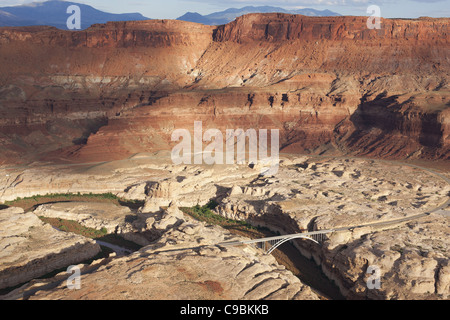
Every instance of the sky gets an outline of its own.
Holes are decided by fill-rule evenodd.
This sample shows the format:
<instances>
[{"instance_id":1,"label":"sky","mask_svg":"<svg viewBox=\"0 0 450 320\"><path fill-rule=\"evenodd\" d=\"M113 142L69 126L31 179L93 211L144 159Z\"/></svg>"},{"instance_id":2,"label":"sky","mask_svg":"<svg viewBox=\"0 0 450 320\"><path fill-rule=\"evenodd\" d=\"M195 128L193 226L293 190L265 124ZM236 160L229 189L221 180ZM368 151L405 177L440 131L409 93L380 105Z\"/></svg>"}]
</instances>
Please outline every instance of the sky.
<instances>
[{"instance_id":1,"label":"sky","mask_svg":"<svg viewBox=\"0 0 450 320\"><path fill-rule=\"evenodd\" d=\"M175 19L187 12L197 12L204 15L210 13L224 10L231 7L238 8L246 6L255 6L266 5L287 8L312 8L320 10L328 9L344 15L364 16L372 15L367 12L369 5L378 5L381 10L381 16L385 18L417 18L422 16L437 17L450 17L450 0L277 0L258 0L254 1L238 0L128 0L72 0L72 2L84 3L92 6L100 10L112 13L127 13L138 12L149 18L158 19ZM14 5L28 4L34 2L44 2L35 0L0 0L0 7Z\"/></svg>"}]
</instances>

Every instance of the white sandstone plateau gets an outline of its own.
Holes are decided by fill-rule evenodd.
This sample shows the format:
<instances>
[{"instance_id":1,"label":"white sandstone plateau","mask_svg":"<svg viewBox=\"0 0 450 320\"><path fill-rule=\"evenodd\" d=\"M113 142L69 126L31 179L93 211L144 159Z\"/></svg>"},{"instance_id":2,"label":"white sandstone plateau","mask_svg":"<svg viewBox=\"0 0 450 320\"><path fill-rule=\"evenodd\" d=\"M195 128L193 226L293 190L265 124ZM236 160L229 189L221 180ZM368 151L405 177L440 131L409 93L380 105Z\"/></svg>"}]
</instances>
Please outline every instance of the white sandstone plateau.
<instances>
[{"instance_id":1,"label":"white sandstone plateau","mask_svg":"<svg viewBox=\"0 0 450 320\"><path fill-rule=\"evenodd\" d=\"M174 299L195 298L298 298L313 299L318 298L295 277L260 250L249 247L220 247L221 242L236 239L220 228L205 225L184 217L177 208L205 204L212 198L218 202L217 213L227 218L242 220L286 234L317 230L344 228L331 234L322 246L303 240L294 241L297 248L305 255L314 259L330 279L334 280L347 298L364 299L449 299L449 218L445 210L448 205L450 188L446 171L428 169L393 162L359 159L283 156L278 173L271 177L261 177L259 171L246 166L173 166L169 155L138 155L128 160L86 165L53 166L0 169L4 187L0 192L0 201L11 200L18 196L65 192L98 193L111 192L123 198L146 200L138 211L122 212L135 217L132 222L123 220L120 209L117 214L103 214L93 206L78 204L55 204L42 206L36 210L60 215L89 213L90 217L79 221L105 220L95 225L116 226L116 233L142 239L144 248L129 256L109 260L82 277L86 287L77 292L68 292L63 283L29 296L38 299L65 297L91 299L114 298ZM377 266L381 272L381 289L368 289L367 282L371 274L367 273L369 266ZM257 290L251 296L248 291L258 283ZM269 279L258 281L258 273ZM94 293L103 290L105 296Z\"/></svg>"},{"instance_id":2,"label":"white sandstone plateau","mask_svg":"<svg viewBox=\"0 0 450 320\"><path fill-rule=\"evenodd\" d=\"M42 222L37 216L32 213L25 213L21 208L8 208L0 211L0 289L12 287L42 276L59 269L85 261L97 255L100 251L100 247L93 241L77 235L56 230L49 225Z\"/></svg>"},{"instance_id":3,"label":"white sandstone plateau","mask_svg":"<svg viewBox=\"0 0 450 320\"><path fill-rule=\"evenodd\" d=\"M109 203L83 202L61 202L57 203L45 204L37 207L33 212L35 215L49 218L57 218L75 221L86 227L99 230L105 228L110 233L114 233L121 227L125 227L127 220L133 220L134 215L129 208Z\"/></svg>"},{"instance_id":4,"label":"white sandstone plateau","mask_svg":"<svg viewBox=\"0 0 450 320\"><path fill-rule=\"evenodd\" d=\"M99 299L145 299L158 300L235 299L286 299L317 300L318 296L283 266L279 265L272 256L263 255L261 251L254 248L225 247L217 246L216 242L239 239L219 227L207 225L185 216L174 206L170 206L159 216L155 215L154 228L167 228L159 240L128 256L114 259L108 258L103 261L97 261L91 266L80 266L82 273L81 290L69 290L65 281L68 275L61 274L52 279L31 282L28 286L24 286L3 297L5 299ZM178 221L176 225L166 225L170 221Z\"/></svg>"}]
</instances>

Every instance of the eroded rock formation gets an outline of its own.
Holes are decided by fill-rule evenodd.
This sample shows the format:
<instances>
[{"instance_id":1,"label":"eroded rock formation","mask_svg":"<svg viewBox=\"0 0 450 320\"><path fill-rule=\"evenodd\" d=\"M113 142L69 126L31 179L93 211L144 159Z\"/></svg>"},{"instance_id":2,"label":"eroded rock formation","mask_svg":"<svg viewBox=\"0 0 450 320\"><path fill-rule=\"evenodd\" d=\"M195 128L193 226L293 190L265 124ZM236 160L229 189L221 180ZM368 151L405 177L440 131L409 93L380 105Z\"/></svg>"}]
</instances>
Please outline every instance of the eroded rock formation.
<instances>
[{"instance_id":1,"label":"eroded rock formation","mask_svg":"<svg viewBox=\"0 0 450 320\"><path fill-rule=\"evenodd\" d=\"M66 186L66 191L80 191L82 187L77 180L86 181L85 187L145 199L144 205L137 211L132 213L126 208L113 208L98 204L69 203L44 205L36 209L35 213L73 219L90 226L109 227L127 239L145 246L138 254L106 261L86 267L88 288L79 296L74 292L68 293L64 283L54 286L47 282L35 282L21 289L24 294L36 298L52 298L68 294L73 298L100 299L91 288L103 288L110 298L141 298L186 297L177 285L166 291L167 287L142 269L127 268L127 262L148 263L172 280L185 279L192 269L187 268L176 270L175 265L192 266L194 259L199 266L208 266L206 271L194 279L191 287L185 287L193 297L202 298L206 292L199 289L198 282L217 281L224 290L210 293L216 298L247 298L239 288L246 288L259 271L242 278L232 273L217 274L221 259L232 265L254 261L256 270L263 265L267 270L273 295L261 287L253 298L312 298L298 294L306 289L283 291L286 286L302 287L276 265L267 268L263 251L248 247L221 247L221 243L238 239L219 227L196 222L181 213L177 206L205 204L212 198L219 202L215 212L226 218L246 221L256 226L264 226L282 234L289 234L310 231L349 228L329 235L322 246L301 239L295 242L303 254L314 259L330 279L336 281L345 297L355 299L448 299L449 210L445 206L450 188L445 179L446 174L437 175L423 168L386 161L298 156L282 157L277 176L262 177L257 169L246 166L174 166L154 154L154 158L134 157L126 161L119 161L88 167L60 166L47 191L40 178L44 170L30 168L22 171L21 182L14 186L17 193L41 186L37 193L45 194L58 185ZM381 289L372 290L367 287L369 266L378 266L381 272ZM128 279L132 274L141 279L134 294L126 289ZM47 285L51 287L34 296L34 289ZM162 290L158 292L148 285L147 280ZM122 286L120 292L115 289L118 282ZM113 282L112 274L120 274ZM102 179L95 185L95 177Z\"/></svg>"},{"instance_id":2,"label":"eroded rock formation","mask_svg":"<svg viewBox=\"0 0 450 320\"><path fill-rule=\"evenodd\" d=\"M161 20L96 25L82 32L68 32L45 27L19 28L2 28L0 32L2 71L0 76L1 160L9 163L27 159L67 160L78 161L121 159L136 153L171 149L170 134L176 128L191 129L195 120L202 121L215 128L276 128L281 130L284 150L291 152L340 153L395 158L449 159L449 112L448 57L450 53L448 25L449 19L419 19L415 20L383 19L381 30L367 30L365 17L309 17L280 14L249 14L225 26L213 27L177 21Z\"/></svg>"},{"instance_id":3,"label":"eroded rock formation","mask_svg":"<svg viewBox=\"0 0 450 320\"><path fill-rule=\"evenodd\" d=\"M272 256L265 256L262 251L252 248L224 247L216 245L220 242L239 239L220 227L208 225L196 221L186 216L175 206L170 206L161 214L156 214L148 217L147 229L161 231L159 238L139 251L128 256L114 259L107 258L102 261L96 261L91 265L79 265L82 271L81 286L80 290L70 290L67 286L65 274L61 274L52 279L35 281L9 293L2 299L51 299L55 298L101 300L105 299L172 300L196 300L200 299L215 300L256 300L260 299L275 300L285 299L318 300L318 296L283 266L279 265Z\"/></svg>"},{"instance_id":4,"label":"eroded rock formation","mask_svg":"<svg viewBox=\"0 0 450 320\"><path fill-rule=\"evenodd\" d=\"M420 168L350 158L354 156L401 159L444 160L446 170L450 159L449 19L383 19L381 30L368 30L363 17L333 17L317 18L278 14L250 14L224 26L212 27L177 21L158 20L97 25L81 32L68 32L45 27L0 28L0 164L17 164L37 161L83 163L79 165L12 167L0 168L0 201L48 193L96 193L111 192L125 198L146 201L131 223L122 220L130 211L103 216L98 208L86 216L78 216L79 222L114 229L147 247L132 256L106 260L86 267L83 291L68 291L62 282L35 294L40 281L20 289L34 298L148 298L248 298L317 299L316 295L288 272L252 248L222 248L216 243L233 238L222 230L183 218L177 207L204 204L214 197L219 203L216 212L224 217L248 221L286 234L399 219L437 208L449 194L448 184ZM448 212L378 229L363 227L331 235L321 250L309 244L297 244L302 251L319 262L330 279L334 279L348 298L399 299L448 299ZM347 159L328 159L293 156L284 159L276 177L260 177L258 167L232 166L173 165L169 152L174 146L170 136L176 128L193 131L194 121L202 121L204 129L280 129L282 151L293 154L348 155ZM368 265L378 265L383 273L382 290L368 291L366 283ZM71 206L46 205L37 211L56 216L78 215L83 205ZM16 218L1 214L8 225ZM13 252L26 251L19 245Z\"/></svg>"},{"instance_id":5,"label":"eroded rock formation","mask_svg":"<svg viewBox=\"0 0 450 320\"><path fill-rule=\"evenodd\" d=\"M1 259L0 268L0 289L10 288L48 274L54 271L83 262L96 256L100 251L100 246L91 240L77 235L56 230L49 225L42 222L37 216L32 213L25 213L21 208L10 208L1 210L0 217L0 243L1 251L0 255Z\"/></svg>"}]
</instances>

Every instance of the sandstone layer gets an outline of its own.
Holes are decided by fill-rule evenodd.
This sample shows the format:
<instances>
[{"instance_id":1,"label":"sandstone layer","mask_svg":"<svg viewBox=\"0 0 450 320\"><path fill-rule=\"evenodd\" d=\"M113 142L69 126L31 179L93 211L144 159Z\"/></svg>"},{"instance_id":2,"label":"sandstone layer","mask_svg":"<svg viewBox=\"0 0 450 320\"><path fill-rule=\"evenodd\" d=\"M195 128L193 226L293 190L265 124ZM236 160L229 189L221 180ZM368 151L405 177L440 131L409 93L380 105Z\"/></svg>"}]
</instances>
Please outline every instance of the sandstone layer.
<instances>
[{"instance_id":1,"label":"sandstone layer","mask_svg":"<svg viewBox=\"0 0 450 320\"><path fill-rule=\"evenodd\" d=\"M209 127L237 129L236 124L246 128L281 129L284 151L361 155L389 158L449 159L449 93L448 74L450 66L447 58L450 54L448 19L382 19L382 30L367 30L365 17L310 17L280 14L250 14L224 26L213 27L179 21L159 20L98 25L81 32L67 32L45 27L17 28L1 28L0 33L0 59L3 63L0 78L0 124L1 161L7 163L28 162L41 159L56 161L102 161L123 158L137 153L172 149L171 134L175 128L191 129L194 121L205 121Z\"/></svg>"},{"instance_id":2,"label":"sandstone layer","mask_svg":"<svg viewBox=\"0 0 450 320\"><path fill-rule=\"evenodd\" d=\"M448 239L450 226L448 217L432 216L414 221L393 230L376 231L361 238L350 242L345 246L339 246L324 253L322 263L337 269L347 271L339 274L327 268L331 278L336 277L342 284L342 290L349 298L360 298L390 300L408 300L412 299L429 300L435 299L448 300L450 295L450 274L447 237ZM362 278L360 273L354 270L368 270L368 266L376 266L380 271L380 289L370 290L367 284L372 274L367 274Z\"/></svg>"},{"instance_id":3,"label":"sandstone layer","mask_svg":"<svg viewBox=\"0 0 450 320\"><path fill-rule=\"evenodd\" d=\"M106 261L97 267L87 267L86 282L91 287L81 295L68 292L64 284L34 283L22 290L49 285L52 289L44 290L34 298L59 297L68 294L73 298L102 299L92 293L97 286L105 289L110 298L140 298L186 297L178 287L177 278L186 279L194 258L202 272L193 277L200 282L217 281L224 290L222 294L212 293L215 298L246 298L242 291L235 291L225 284L225 277L234 288L244 286L253 276L240 278L233 273L217 275L212 269L221 270L220 263L241 263L250 253L258 264L267 264L262 251L249 247L222 247L221 243L238 239L219 228L206 225L190 220L179 212L177 206L205 205L212 198L220 204L215 211L222 216L264 226L282 234L288 234L319 230L346 229L328 235L322 246L301 239L294 243L303 254L315 260L322 268L325 274L340 287L344 296L351 299L448 299L449 224L448 203L450 189L448 172L388 161L341 158L282 156L278 173L273 176L261 176L259 168L245 165L225 166L174 166L160 155L139 155L125 161L117 161L90 166L59 166L57 175L51 166L17 171L21 173L21 180L13 187L6 189L5 197L24 193L44 194L56 191L56 186L64 186L65 192L112 192L123 197L145 199L145 203L134 215L131 223L122 224L116 231L121 235L132 234L135 239L140 238L145 247L131 256ZM46 205L36 210L52 212L57 216L78 215L81 222L96 217L106 225L113 214L106 214L92 205L74 204ZM125 288L131 271L126 265L127 260L152 265L177 283L168 289L152 274L138 272L138 289L134 294ZM367 285L370 276L367 272L370 266L377 266L381 272L381 289L371 290ZM100 279L111 279L116 269L119 275L115 281L123 286L123 295L113 288L113 283ZM185 289L192 297L201 298L205 293L197 285ZM42 182L41 176L46 169L52 180L47 184ZM269 292L263 290L258 297L270 298ZM158 295L149 283L161 286ZM275 277L275 282L281 285L285 276ZM295 294L281 295L282 299L295 297L299 290ZM177 272L173 269L180 264L185 268ZM82 210L91 217L85 220ZM288 283L297 283L289 277ZM95 177L101 178L95 185Z\"/></svg>"},{"instance_id":4,"label":"sandstone layer","mask_svg":"<svg viewBox=\"0 0 450 320\"><path fill-rule=\"evenodd\" d=\"M303 300L317 300L318 296L290 272L278 264L273 257L264 255L262 251L252 248L227 248L216 245L220 242L238 239L223 229L195 221L187 217L175 206L171 206L161 215L149 215L147 230L156 229L162 231L161 237L139 251L126 257L96 261L91 265L82 266L81 289L71 291L66 284L67 275L61 274L52 279L32 282L6 295L2 299L48 299L129 300L222 300L257 300L261 299L276 300L298 299Z\"/></svg>"},{"instance_id":5,"label":"sandstone layer","mask_svg":"<svg viewBox=\"0 0 450 320\"><path fill-rule=\"evenodd\" d=\"M74 265L92 258L100 252L100 247L93 241L77 235L55 230L51 226L40 221L38 217L32 213L24 213L20 208L11 208L0 210L0 238L1 256L0 271L0 289L10 288L48 274L59 269Z\"/></svg>"},{"instance_id":6,"label":"sandstone layer","mask_svg":"<svg viewBox=\"0 0 450 320\"><path fill-rule=\"evenodd\" d=\"M115 232L120 226L125 224L127 220L129 221L134 219L134 216L129 208L106 203L90 203L65 202L61 203L41 205L33 211L34 215L50 218L59 218L67 220L77 221L86 227L99 230L105 228L110 233Z\"/></svg>"},{"instance_id":7,"label":"sandstone layer","mask_svg":"<svg viewBox=\"0 0 450 320\"><path fill-rule=\"evenodd\" d=\"M238 239L219 228L192 221L181 214L177 207L203 205L214 199L219 204L215 212L227 218L242 220L285 234L339 228L320 246L300 239L294 243L304 254L314 259L348 298L391 299L449 299L449 202L450 118L450 46L449 19L383 19L381 30L367 30L365 17L308 17L280 14L250 14L218 28L171 20L99 24L81 32L69 32L46 27L0 28L0 203L18 198L55 193L113 193L121 198L145 201L139 211L89 204L47 204L36 209L36 214L70 218L90 226L105 228L146 247L128 257L112 257L83 267L82 290L67 290L63 273L50 280L34 280L6 298L165 299L318 299L316 294L262 251L249 247L223 247L220 242ZM262 177L259 165L174 165L170 153L175 144L170 137L176 129L194 130L194 121L201 121L203 130L250 129L279 129L283 159L276 175ZM19 217L27 219L18 237L7 237L4 253L26 253L16 266L41 261L41 254L54 257L37 269L46 272L62 266L51 260L78 263L83 245L99 249L88 240L60 233L38 222L35 215L8 209L0 215L8 235ZM381 289L369 289L367 284L370 266L377 266L381 272ZM26 279L8 269L5 278L8 286L40 276L30 272ZM79 242L67 257L58 255L75 239ZM370 158L409 160L408 164L366 159ZM413 163L442 169L438 173ZM54 244L47 239L64 239ZM29 241L29 234L40 241ZM25 242L9 243L20 238Z\"/></svg>"}]
</instances>

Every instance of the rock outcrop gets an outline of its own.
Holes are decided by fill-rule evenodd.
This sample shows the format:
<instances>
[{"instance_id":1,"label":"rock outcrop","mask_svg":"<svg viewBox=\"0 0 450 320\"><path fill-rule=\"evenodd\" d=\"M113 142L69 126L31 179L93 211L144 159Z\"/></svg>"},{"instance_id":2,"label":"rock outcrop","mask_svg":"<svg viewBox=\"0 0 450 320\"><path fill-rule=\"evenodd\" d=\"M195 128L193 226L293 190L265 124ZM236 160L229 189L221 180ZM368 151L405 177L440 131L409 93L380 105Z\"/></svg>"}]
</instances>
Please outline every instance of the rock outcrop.
<instances>
[{"instance_id":1,"label":"rock outcrop","mask_svg":"<svg viewBox=\"0 0 450 320\"><path fill-rule=\"evenodd\" d=\"M113 193L124 198L145 201L144 207L132 215L132 223L123 220L130 212L120 210L102 215L80 213L81 206L46 205L38 209L47 214L78 216L76 220L94 226L104 226L146 246L138 253L87 267L82 291L69 291L61 284L31 296L38 297L104 298L317 298L302 284L270 259L251 249L219 247L216 243L230 238L223 230L191 221L182 216L177 207L205 204L214 197L219 203L216 212L222 216L272 228L284 234L390 221L424 213L442 205L450 190L444 180L418 167L351 158L357 156L425 161L448 172L450 150L449 19L383 19L381 30L367 30L365 17L308 17L280 14L250 14L224 26L213 27L178 21L158 20L97 25L81 32L62 31L46 27L0 28L0 165L33 164L0 168L0 201L50 193ZM430 216L381 228L359 227L331 235L322 249L297 241L298 248L321 264L325 272L340 285L343 294L351 298L398 299L448 299L448 216ZM194 130L194 121L201 121L203 131L214 128L225 134L227 129L279 129L281 150L286 155L276 176L260 177L260 165L174 165L170 153L176 143L170 138L176 129ZM19 236L4 237L4 255L27 272L8 270L7 287L38 276L26 267L37 262L39 274L61 267L60 262L92 255L98 248L85 239L64 235L37 222L34 215L9 209L0 215L7 235L16 230ZM382 270L382 289L375 291L366 289L367 267L376 264ZM12 224L19 216L27 220L20 229ZM291 156L299 153L326 156L314 158ZM49 267L40 267L41 260L51 255ZM26 252L22 261L16 260L16 252Z\"/></svg>"},{"instance_id":2,"label":"rock outcrop","mask_svg":"<svg viewBox=\"0 0 450 320\"><path fill-rule=\"evenodd\" d=\"M434 299L447 300L449 296L450 275L447 237L449 228L449 218L436 216L419 219L394 230L386 230L368 234L358 239L324 252L322 262L331 278L337 279L345 295L350 298L386 300ZM379 270L379 288L369 288L368 283L372 274L367 273L370 266L375 267Z\"/></svg>"},{"instance_id":3,"label":"rock outcrop","mask_svg":"<svg viewBox=\"0 0 450 320\"><path fill-rule=\"evenodd\" d=\"M100 246L91 240L77 235L56 230L48 224L44 224L37 216L32 213L24 213L23 209L15 208L0 210L0 246L1 250L0 257L0 289L10 288L27 282L33 279L41 277L62 268L66 268L71 265L75 265L92 258L100 252Z\"/></svg>"},{"instance_id":4,"label":"rock outcrop","mask_svg":"<svg viewBox=\"0 0 450 320\"><path fill-rule=\"evenodd\" d=\"M10 163L25 159L40 160L100 161L125 158L136 153L172 149L170 138L174 129L191 129L194 120L202 120L211 128L276 128L281 130L284 151L364 155L389 158L449 159L449 61L449 19L382 19L382 30L367 30L365 17L310 17L280 14L250 14L224 26L213 27L179 21L159 20L98 25L81 32L71 32L42 27L0 29L0 58L3 62L0 78L0 127L1 161Z\"/></svg>"},{"instance_id":5,"label":"rock outcrop","mask_svg":"<svg viewBox=\"0 0 450 320\"><path fill-rule=\"evenodd\" d=\"M114 233L122 227L128 222L135 220L136 216L129 208L123 207L108 203L99 203L91 202L87 203L79 202L61 202L63 203L48 204L42 205L36 208L33 212L36 216L50 218L56 218L75 221L86 227L99 230L103 228L107 230L108 233Z\"/></svg>"},{"instance_id":6,"label":"rock outcrop","mask_svg":"<svg viewBox=\"0 0 450 320\"><path fill-rule=\"evenodd\" d=\"M197 300L201 299L214 300L257 300L261 299L274 300L298 299L303 300L317 300L318 296L289 271L279 265L272 256L265 256L262 251L254 248L224 247L216 245L221 242L238 239L221 228L197 222L187 217L175 206L171 206L161 215L154 215L153 220L148 227L162 231L161 238L137 252L126 257L94 262L93 266L79 266L83 271L79 290L69 290L62 274L52 279L43 281L35 281L8 294L4 299L56 299L54 298L101 300L107 299L140 300Z\"/></svg>"},{"instance_id":7,"label":"rock outcrop","mask_svg":"<svg viewBox=\"0 0 450 320\"><path fill-rule=\"evenodd\" d=\"M82 167L72 165L53 167L36 168L8 170L11 179L16 182L15 174L20 172L20 181L6 190L5 197L24 192L49 193L41 177L44 172L51 180L50 187L64 186L74 191L107 190L124 195L128 193L146 200L138 212L98 205L71 203L42 205L36 212L78 220L82 223L109 226L125 238L145 246L139 253L103 262L96 268L87 266L86 280L89 285L81 296L66 291L64 282L53 286L45 281L42 285L52 287L40 293L35 298L57 297L59 294L96 299L103 298L93 294L97 285L105 290L110 298L140 298L185 297L175 284L170 291L155 292L147 283L156 283L156 287L166 290L153 273L137 275L143 279L135 294L126 289L126 282L135 269L127 268L127 261L134 261L148 265L146 261L170 279L187 279L184 270L191 274L192 260L220 271L220 261L248 265L263 265L278 274L280 266L268 262L261 252L250 247L223 247L217 244L238 239L220 228L193 221L180 212L178 203L185 205L204 204L209 196L219 202L215 212L226 218L246 221L256 226L264 226L284 234L352 227L328 236L322 247L300 239L295 243L303 254L318 262L330 279L335 280L346 297L353 299L448 299L448 210L433 211L448 200L449 186L445 179L445 173L439 174L416 166L384 161L297 156L281 157L279 172L275 176L261 177L259 171L247 165L237 166L171 166L159 156L146 158L142 155L127 160ZM246 298L239 286L247 287L250 278L240 278L234 274L219 274L201 267L204 272L195 277L199 282L218 281L224 290L223 294L211 293L216 298ZM381 272L381 289L371 290L367 288L368 266L378 266ZM281 293L280 288L293 283L284 271L279 275L273 275L269 291ZM295 298L300 291L273 295L261 287L256 297ZM196 286L185 289L192 297L201 298L205 293ZM101 278L111 279L116 269L118 276L115 283L122 284L118 293L113 284ZM28 295L40 285L34 281L29 287L22 288ZM180 263L183 268L178 275L174 268ZM229 281L234 288L227 287L224 281Z\"/></svg>"}]
</instances>

